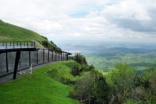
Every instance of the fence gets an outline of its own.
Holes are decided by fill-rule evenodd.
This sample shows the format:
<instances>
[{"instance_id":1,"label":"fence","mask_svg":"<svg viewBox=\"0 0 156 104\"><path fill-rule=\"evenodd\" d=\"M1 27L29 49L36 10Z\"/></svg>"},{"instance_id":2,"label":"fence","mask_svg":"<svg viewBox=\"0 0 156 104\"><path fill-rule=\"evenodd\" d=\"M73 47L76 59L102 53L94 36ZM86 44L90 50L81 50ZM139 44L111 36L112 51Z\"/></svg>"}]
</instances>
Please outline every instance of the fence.
<instances>
[{"instance_id":1,"label":"fence","mask_svg":"<svg viewBox=\"0 0 156 104\"><path fill-rule=\"evenodd\" d=\"M35 48L36 44L35 46L35 42L31 41L6 41L2 42L1 40L0 45L0 49L11 49L15 48L13 49L18 48Z\"/></svg>"},{"instance_id":2,"label":"fence","mask_svg":"<svg viewBox=\"0 0 156 104\"><path fill-rule=\"evenodd\" d=\"M18 46L16 42L16 46L14 41L14 45L12 41L12 45L10 42L11 45L5 44L7 43L1 43L3 44L0 46L4 48L0 48L0 77L2 77L12 73L14 73L15 69L16 69L15 66L17 66L17 71L19 71L30 68L30 66L35 66L48 63L50 62L63 61L68 60L68 55L71 53L60 51L60 52L49 49L39 49L35 48L35 44L32 42L18 42L19 46ZM20 52L20 57L18 63L18 65L16 65L17 52ZM31 51L30 49L31 46ZM9 50L11 49L12 51ZM5 45L5 49L4 47ZM30 50L27 50L28 49Z\"/></svg>"}]
</instances>

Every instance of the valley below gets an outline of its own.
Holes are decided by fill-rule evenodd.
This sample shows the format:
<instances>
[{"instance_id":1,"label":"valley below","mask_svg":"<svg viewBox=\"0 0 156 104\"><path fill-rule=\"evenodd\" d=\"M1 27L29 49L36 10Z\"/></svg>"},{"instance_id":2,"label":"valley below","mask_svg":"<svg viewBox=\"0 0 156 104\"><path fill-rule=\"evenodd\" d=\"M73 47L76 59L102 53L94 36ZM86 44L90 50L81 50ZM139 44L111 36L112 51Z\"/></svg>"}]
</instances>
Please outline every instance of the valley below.
<instances>
[{"instance_id":1,"label":"valley below","mask_svg":"<svg viewBox=\"0 0 156 104\"><path fill-rule=\"evenodd\" d=\"M106 72L107 72L113 68L116 64L121 63L130 65L130 66L135 68L138 71L144 71L148 69L150 67L154 66L156 62L156 52L153 48L153 50L141 49L137 49L139 48L135 49L135 48L131 49L125 48L110 48L112 49L108 49L100 52L92 53L85 54L87 60L90 65L94 65L97 69L101 69Z\"/></svg>"}]
</instances>

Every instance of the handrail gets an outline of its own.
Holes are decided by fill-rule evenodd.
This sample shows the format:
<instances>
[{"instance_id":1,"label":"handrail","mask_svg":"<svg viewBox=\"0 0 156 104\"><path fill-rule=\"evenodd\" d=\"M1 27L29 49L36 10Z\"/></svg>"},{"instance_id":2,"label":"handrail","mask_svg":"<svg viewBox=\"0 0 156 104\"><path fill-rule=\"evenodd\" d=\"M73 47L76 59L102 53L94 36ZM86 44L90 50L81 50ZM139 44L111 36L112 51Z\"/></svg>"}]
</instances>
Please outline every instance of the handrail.
<instances>
[{"instance_id":1,"label":"handrail","mask_svg":"<svg viewBox=\"0 0 156 104\"><path fill-rule=\"evenodd\" d=\"M36 48L36 44L35 41L0 41L0 49L18 49L25 48L23 49L30 48ZM64 53L70 55L71 55L71 53L63 51L59 51L52 49L48 48L48 50L57 52L58 53Z\"/></svg>"},{"instance_id":2,"label":"handrail","mask_svg":"<svg viewBox=\"0 0 156 104\"><path fill-rule=\"evenodd\" d=\"M35 48L36 46L35 42L33 41L0 41L0 49L3 48L7 49L10 48Z\"/></svg>"}]
</instances>

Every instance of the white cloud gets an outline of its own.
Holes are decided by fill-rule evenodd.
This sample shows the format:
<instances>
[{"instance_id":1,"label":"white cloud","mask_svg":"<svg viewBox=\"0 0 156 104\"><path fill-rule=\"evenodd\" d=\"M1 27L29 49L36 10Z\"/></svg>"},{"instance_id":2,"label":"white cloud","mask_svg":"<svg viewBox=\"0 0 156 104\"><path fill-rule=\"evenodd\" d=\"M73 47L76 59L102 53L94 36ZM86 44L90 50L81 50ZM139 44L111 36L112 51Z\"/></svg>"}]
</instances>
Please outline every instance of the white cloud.
<instances>
[{"instance_id":1,"label":"white cloud","mask_svg":"<svg viewBox=\"0 0 156 104\"><path fill-rule=\"evenodd\" d=\"M111 40L111 41L115 40L122 41L143 41L147 40L150 41L154 41L156 38L155 34L156 30L155 26L156 24L156 17L155 13L156 7L156 2L153 0L117 0L119 1L113 0L56 0L4 0L0 0L0 19L21 26L31 29L47 37L51 40L57 39L64 40L68 39L77 40L101 40L106 41ZM69 15L74 13L79 18L76 18ZM78 13L84 12L82 11L87 11L83 15Z\"/></svg>"}]
</instances>

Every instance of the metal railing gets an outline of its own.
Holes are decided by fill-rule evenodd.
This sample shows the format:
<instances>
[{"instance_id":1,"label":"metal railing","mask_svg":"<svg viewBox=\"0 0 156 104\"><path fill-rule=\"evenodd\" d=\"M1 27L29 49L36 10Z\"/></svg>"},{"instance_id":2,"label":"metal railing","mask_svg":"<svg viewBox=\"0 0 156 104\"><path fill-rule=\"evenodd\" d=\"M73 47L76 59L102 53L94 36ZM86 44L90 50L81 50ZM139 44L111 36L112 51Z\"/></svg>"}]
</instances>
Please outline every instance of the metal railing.
<instances>
[{"instance_id":1,"label":"metal railing","mask_svg":"<svg viewBox=\"0 0 156 104\"><path fill-rule=\"evenodd\" d=\"M36 47L35 42L31 41L0 41L0 49L8 49L21 48L35 48Z\"/></svg>"},{"instance_id":2,"label":"metal railing","mask_svg":"<svg viewBox=\"0 0 156 104\"><path fill-rule=\"evenodd\" d=\"M7 42L0 42L0 78L7 75L12 73L15 72L15 68L16 69L17 69L16 71L22 71L20 70L27 69L32 66L37 66L43 64L50 63L48 62L64 61L68 60L68 56L72 54L67 52L61 51L56 51L52 49L42 49L36 48L35 42L31 41L11 41ZM21 57L17 60L20 61L16 63L17 53L19 53L19 57ZM16 68L15 67L16 65Z\"/></svg>"}]
</instances>

